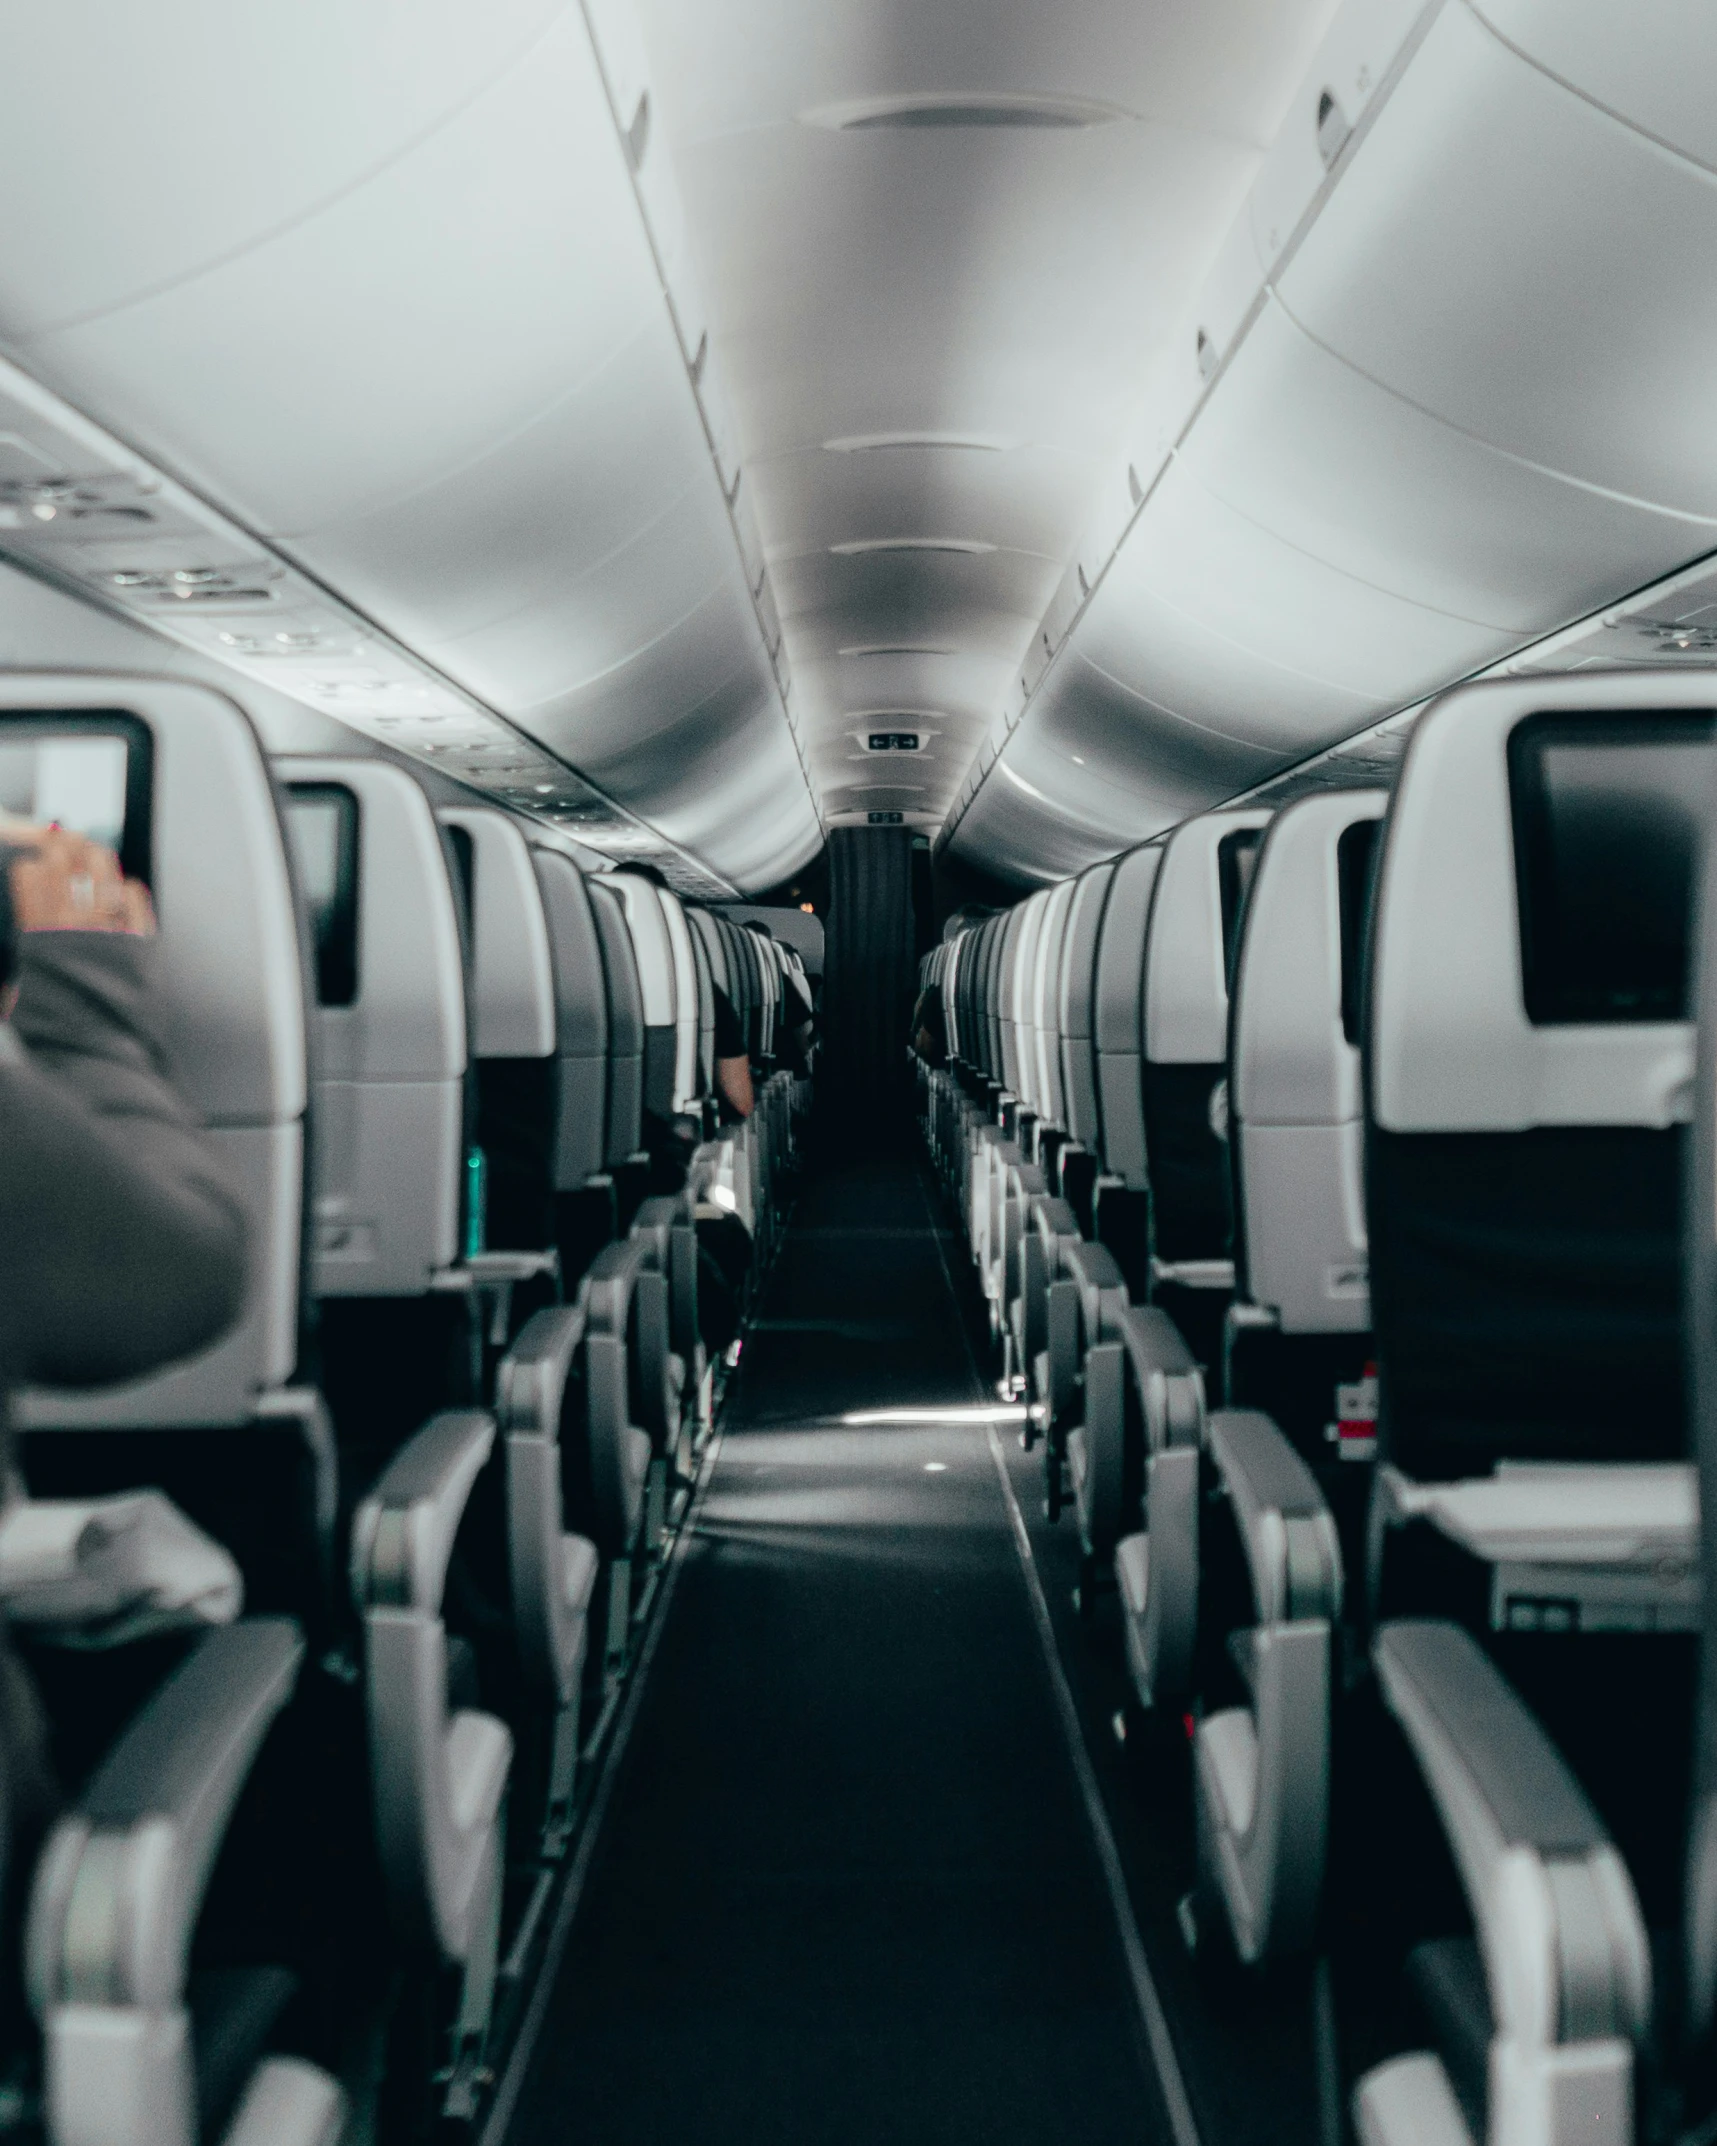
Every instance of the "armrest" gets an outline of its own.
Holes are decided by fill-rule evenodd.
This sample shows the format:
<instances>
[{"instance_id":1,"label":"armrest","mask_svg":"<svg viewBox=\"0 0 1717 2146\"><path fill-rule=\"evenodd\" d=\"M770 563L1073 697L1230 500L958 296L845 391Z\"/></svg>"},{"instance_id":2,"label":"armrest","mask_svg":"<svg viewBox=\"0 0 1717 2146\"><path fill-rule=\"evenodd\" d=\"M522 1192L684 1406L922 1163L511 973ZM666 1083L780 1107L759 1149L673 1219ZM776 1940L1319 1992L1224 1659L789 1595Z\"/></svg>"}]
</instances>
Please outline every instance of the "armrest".
<instances>
[{"instance_id":1,"label":"armrest","mask_svg":"<svg viewBox=\"0 0 1717 2146\"><path fill-rule=\"evenodd\" d=\"M1149 1451L1160 1452L1171 1446L1199 1446L1203 1441L1206 1415L1203 1376L1176 1324L1159 1308L1128 1305L1115 1322L1115 1336L1125 1349L1145 1418Z\"/></svg>"},{"instance_id":2,"label":"armrest","mask_svg":"<svg viewBox=\"0 0 1717 2146\"><path fill-rule=\"evenodd\" d=\"M1597 1814L1536 1719L1469 1634L1447 1623L1411 1621L1386 1625L1375 1642L1373 1657L1384 1698L1407 1736L1453 1851L1477 1928L1499 2039L1531 2047L1614 2038L1637 2041L1645 2031L1651 2006L1650 1951L1631 1881Z\"/></svg>"},{"instance_id":3,"label":"armrest","mask_svg":"<svg viewBox=\"0 0 1717 2146\"><path fill-rule=\"evenodd\" d=\"M26 1969L32 2005L39 2016L58 2003L164 2008L179 2001L196 1916L230 1820L257 1753L273 1721L292 1695L304 1649L297 1626L287 1619L256 1619L211 1634L156 1693L100 1766L76 1809L57 1825L38 1868L28 1925Z\"/></svg>"},{"instance_id":4,"label":"armrest","mask_svg":"<svg viewBox=\"0 0 1717 2146\"><path fill-rule=\"evenodd\" d=\"M527 1322L498 1368L496 1406L498 1425L504 1435L535 1435L557 1439L565 1389L586 1331L585 1306L553 1306L537 1313Z\"/></svg>"},{"instance_id":5,"label":"armrest","mask_svg":"<svg viewBox=\"0 0 1717 2146\"><path fill-rule=\"evenodd\" d=\"M1253 1410L1222 1410L1209 1418L1207 1445L1228 1492L1248 1564L1260 1623L1272 1624L1315 1618L1334 1619L1340 1615L1343 1579L1338 1535L1326 1501L1309 1469L1269 1416Z\"/></svg>"},{"instance_id":6,"label":"armrest","mask_svg":"<svg viewBox=\"0 0 1717 2146\"><path fill-rule=\"evenodd\" d=\"M1093 1343L1102 1337L1106 1311L1118 1311L1128 1300L1125 1276L1111 1249L1099 1242L1082 1240L1067 1248L1063 1262L1067 1276L1078 1285L1087 1343Z\"/></svg>"},{"instance_id":7,"label":"armrest","mask_svg":"<svg viewBox=\"0 0 1717 2146\"><path fill-rule=\"evenodd\" d=\"M1078 1240L1081 1234L1077 1218L1070 1204L1060 1196L1046 1193L1033 1202L1033 1212L1036 1229L1047 1245L1054 1245L1063 1239Z\"/></svg>"},{"instance_id":8,"label":"armrest","mask_svg":"<svg viewBox=\"0 0 1717 2146\"><path fill-rule=\"evenodd\" d=\"M649 1265L651 1248L647 1240L632 1237L606 1245L589 1268L580 1292L592 1332L625 1336L632 1291L637 1280Z\"/></svg>"},{"instance_id":9,"label":"armrest","mask_svg":"<svg viewBox=\"0 0 1717 2146\"><path fill-rule=\"evenodd\" d=\"M359 1508L354 1522L351 1563L353 1593L360 1607L409 1607L433 1613L438 1611L454 1541L474 1482L490 1456L495 1434L495 1421L484 1412L447 1411L431 1419L395 1457Z\"/></svg>"}]
</instances>

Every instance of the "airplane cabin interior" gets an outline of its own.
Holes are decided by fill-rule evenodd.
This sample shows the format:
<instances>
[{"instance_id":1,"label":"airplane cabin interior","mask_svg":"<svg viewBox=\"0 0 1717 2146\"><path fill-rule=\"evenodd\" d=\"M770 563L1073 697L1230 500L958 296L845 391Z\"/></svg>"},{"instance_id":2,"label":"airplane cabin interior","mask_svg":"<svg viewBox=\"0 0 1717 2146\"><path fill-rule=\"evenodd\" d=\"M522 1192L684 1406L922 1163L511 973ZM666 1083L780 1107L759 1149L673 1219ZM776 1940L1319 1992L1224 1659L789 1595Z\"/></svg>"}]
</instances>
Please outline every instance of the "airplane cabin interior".
<instances>
[{"instance_id":1,"label":"airplane cabin interior","mask_svg":"<svg viewBox=\"0 0 1717 2146\"><path fill-rule=\"evenodd\" d=\"M0 42L0 2142L84 2146L1712 2146L1717 2110L1717 1330L1717 9L1676 0L392 0L9 1Z\"/></svg>"}]
</instances>

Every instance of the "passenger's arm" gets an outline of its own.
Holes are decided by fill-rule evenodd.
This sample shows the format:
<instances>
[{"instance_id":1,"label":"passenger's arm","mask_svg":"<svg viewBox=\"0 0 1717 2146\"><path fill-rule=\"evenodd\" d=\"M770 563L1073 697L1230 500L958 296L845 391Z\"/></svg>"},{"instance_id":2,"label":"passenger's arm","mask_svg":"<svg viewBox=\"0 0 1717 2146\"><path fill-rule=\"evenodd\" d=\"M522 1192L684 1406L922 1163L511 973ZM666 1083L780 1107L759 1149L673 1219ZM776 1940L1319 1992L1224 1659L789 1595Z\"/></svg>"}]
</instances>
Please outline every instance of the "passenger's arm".
<instances>
[{"instance_id":1,"label":"passenger's arm","mask_svg":"<svg viewBox=\"0 0 1717 2146\"><path fill-rule=\"evenodd\" d=\"M742 1056L718 1058L715 1063L716 1083L723 1099L731 1110L741 1119L750 1118L754 1108L754 1096L749 1057Z\"/></svg>"},{"instance_id":2,"label":"passenger's arm","mask_svg":"<svg viewBox=\"0 0 1717 2146\"><path fill-rule=\"evenodd\" d=\"M247 1227L243 1207L202 1129L172 1088L149 1004L152 942L130 931L26 931L19 940L19 991L10 1032L0 1030L0 1361L13 1377L78 1387L136 1376L206 1345L237 1318L244 1296Z\"/></svg>"}]
</instances>

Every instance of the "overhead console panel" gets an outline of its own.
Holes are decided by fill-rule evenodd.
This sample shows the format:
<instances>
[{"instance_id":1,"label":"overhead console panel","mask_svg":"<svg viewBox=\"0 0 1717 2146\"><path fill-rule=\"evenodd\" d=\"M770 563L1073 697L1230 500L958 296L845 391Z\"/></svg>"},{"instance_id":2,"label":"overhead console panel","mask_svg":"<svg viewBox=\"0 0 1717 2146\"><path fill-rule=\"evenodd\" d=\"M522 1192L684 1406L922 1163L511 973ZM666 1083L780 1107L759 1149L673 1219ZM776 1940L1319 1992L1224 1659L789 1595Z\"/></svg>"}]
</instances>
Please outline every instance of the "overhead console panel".
<instances>
[{"instance_id":1,"label":"overhead console panel","mask_svg":"<svg viewBox=\"0 0 1717 2146\"><path fill-rule=\"evenodd\" d=\"M143 483L178 480L191 517L210 509L229 542L113 517L77 529L34 521L30 484L87 472L20 463L4 548L411 752L440 745L435 723L465 714L519 764L521 806L568 792L569 832L615 854L653 853L712 891L770 884L814 852L823 835L791 718L773 598L723 423L694 291L676 248L672 173L651 157L648 91L623 30L546 0L392 8L316 0L281 21L189 0L168 10L108 12L100 68L89 68L77 25L48 9L15 31L0 92L0 188L35 207L0 236L0 335L22 374L103 430ZM234 569L218 600L180 599L174 571ZM81 83L77 156L66 155L61 104L43 86ZM262 69L268 96L237 94Z\"/></svg>"},{"instance_id":2,"label":"overhead console panel","mask_svg":"<svg viewBox=\"0 0 1717 2146\"><path fill-rule=\"evenodd\" d=\"M1134 440L944 836L992 870L1072 871L1411 708L1456 679L1506 663L1674 660L1675 605L1645 634L1626 625L1677 571L1717 549L1717 389L1708 363L1717 317L1717 125L1691 86L1717 64L1717 19L1661 0L1619 14L1606 0L1349 0L1335 22L1181 335L1175 366L1153 385Z\"/></svg>"}]
</instances>

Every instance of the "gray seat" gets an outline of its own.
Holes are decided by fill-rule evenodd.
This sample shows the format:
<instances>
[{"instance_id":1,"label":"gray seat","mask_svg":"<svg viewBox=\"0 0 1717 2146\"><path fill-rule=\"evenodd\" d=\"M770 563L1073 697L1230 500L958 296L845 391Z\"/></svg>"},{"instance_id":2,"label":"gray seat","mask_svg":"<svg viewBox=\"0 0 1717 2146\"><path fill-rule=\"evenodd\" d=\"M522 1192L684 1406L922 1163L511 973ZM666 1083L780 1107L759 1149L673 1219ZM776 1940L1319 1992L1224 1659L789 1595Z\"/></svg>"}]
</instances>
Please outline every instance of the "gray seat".
<instances>
[{"instance_id":1,"label":"gray seat","mask_svg":"<svg viewBox=\"0 0 1717 2146\"><path fill-rule=\"evenodd\" d=\"M0 683L0 737L75 740L121 757L119 848L127 869L152 884L160 922L155 983L181 1092L206 1119L249 1208L252 1247L244 1314L226 1337L178 1367L115 1389L18 1394L13 1415L23 1464L38 1493L79 1499L143 1482L162 1484L191 1516L238 1552L251 1596L325 1618L335 1485L331 1439L318 1396L293 1382L298 1369L307 1073L303 979L290 870L269 772L253 730L234 704L202 687L149 679L15 676ZM29 1936L28 1992L44 2033L46 2121L51 2138L128 2142L257 2137L258 2111L272 2111L281 2139L323 2146L342 2121L340 2092L316 2067L267 2059L265 2029L241 2057L218 2104L200 2091L192 2059L186 1960L209 1874L264 1733L292 1692L304 1643L285 1617L238 1622L208 1636L146 1705L52 1835L38 1875ZM116 1502L171 1517L160 1499ZM140 1888L144 1866L168 1881Z\"/></svg>"},{"instance_id":2,"label":"gray seat","mask_svg":"<svg viewBox=\"0 0 1717 2146\"><path fill-rule=\"evenodd\" d=\"M458 2107L476 2093L493 1997L512 1734L495 1715L449 1707L444 1593L454 1538L495 1440L494 1418L480 1408L485 1315L481 1213L472 1169L465 947L453 853L421 789L402 769L369 760L295 759L281 764L296 852L313 906L321 1047L314 1285L322 1301L323 1373L343 1447L358 1481L381 1465L354 1516L350 1552L351 1591L363 1620L372 1799L381 1862L396 1928L408 1944L456 1971L460 1985L450 2103Z\"/></svg>"},{"instance_id":3,"label":"gray seat","mask_svg":"<svg viewBox=\"0 0 1717 2146\"><path fill-rule=\"evenodd\" d=\"M1651 1674L1654 1632L1701 1628L1700 1495L1687 1453L1686 1356L1701 1369L1710 1187L1685 1169L1695 1056L1685 970L1712 752L1709 681L1639 675L1500 682L1447 694L1420 718L1395 793L1377 889L1365 1029L1367 1225L1381 1387L1374 1603L1388 1610L1402 1529L1423 1530L1481 1584L1446 1605L1471 1627L1383 1624L1372 1649L1378 1680L1440 1815L1479 1935L1493 2031L1482 2114L1490 2136L1623 2141L1633 2135L1637 2048L1649 2017L1650 1979L1640 1913L1625 1871L1549 1737L1486 1659L1487 1630L1509 1631L1515 1675L1529 1677L1547 1628L1585 1713L1604 1706L1603 1664L1634 1681ZM1443 2058L1426 2052L1380 2068L1360 2083L1355 2119L1374 2146L1466 2129ZM1708 2014L1708 1850L1696 1810L1688 1934L1698 2013ZM1638 1807L1610 1806L1646 1845L1676 1820L1676 1792L1641 1751ZM1690 1281L1681 1277L1683 1185L1693 1186ZM1465 1253L1458 1265L1432 1256L1457 1231ZM1632 1635L1583 1647L1586 1632Z\"/></svg>"},{"instance_id":4,"label":"gray seat","mask_svg":"<svg viewBox=\"0 0 1717 2146\"><path fill-rule=\"evenodd\" d=\"M1228 1310L1223 1369L1225 1411L1211 1420L1204 1464L1234 1516L1251 1594L1246 1620L1230 1642L1250 1671L1244 1703L1204 1717L1194 1745L1201 1875L1207 1911L1226 1917L1238 1953L1250 1963L1300 1952L1311 1942L1321 1891L1328 1829L1327 1722L1344 1564L1359 1564L1369 1477L1344 1470L1341 1459L1366 1459L1359 1432L1370 1349L1360 1162L1360 1074L1355 1017L1366 874L1386 797L1381 792L1342 792L1301 799L1272 822L1257 859L1238 953L1230 1030L1228 1142L1237 1214L1237 1297ZM1140 1693L1178 1706L1189 1689L1201 1596L1197 1455L1153 1452L1147 1460L1146 1530L1117 1551L1130 1660ZM1285 1589L1277 1544L1302 1538L1307 1549L1301 1572ZM1331 1422L1349 1427L1340 1456L1324 1435ZM1190 1470L1192 1497L1174 1481Z\"/></svg>"}]
</instances>

